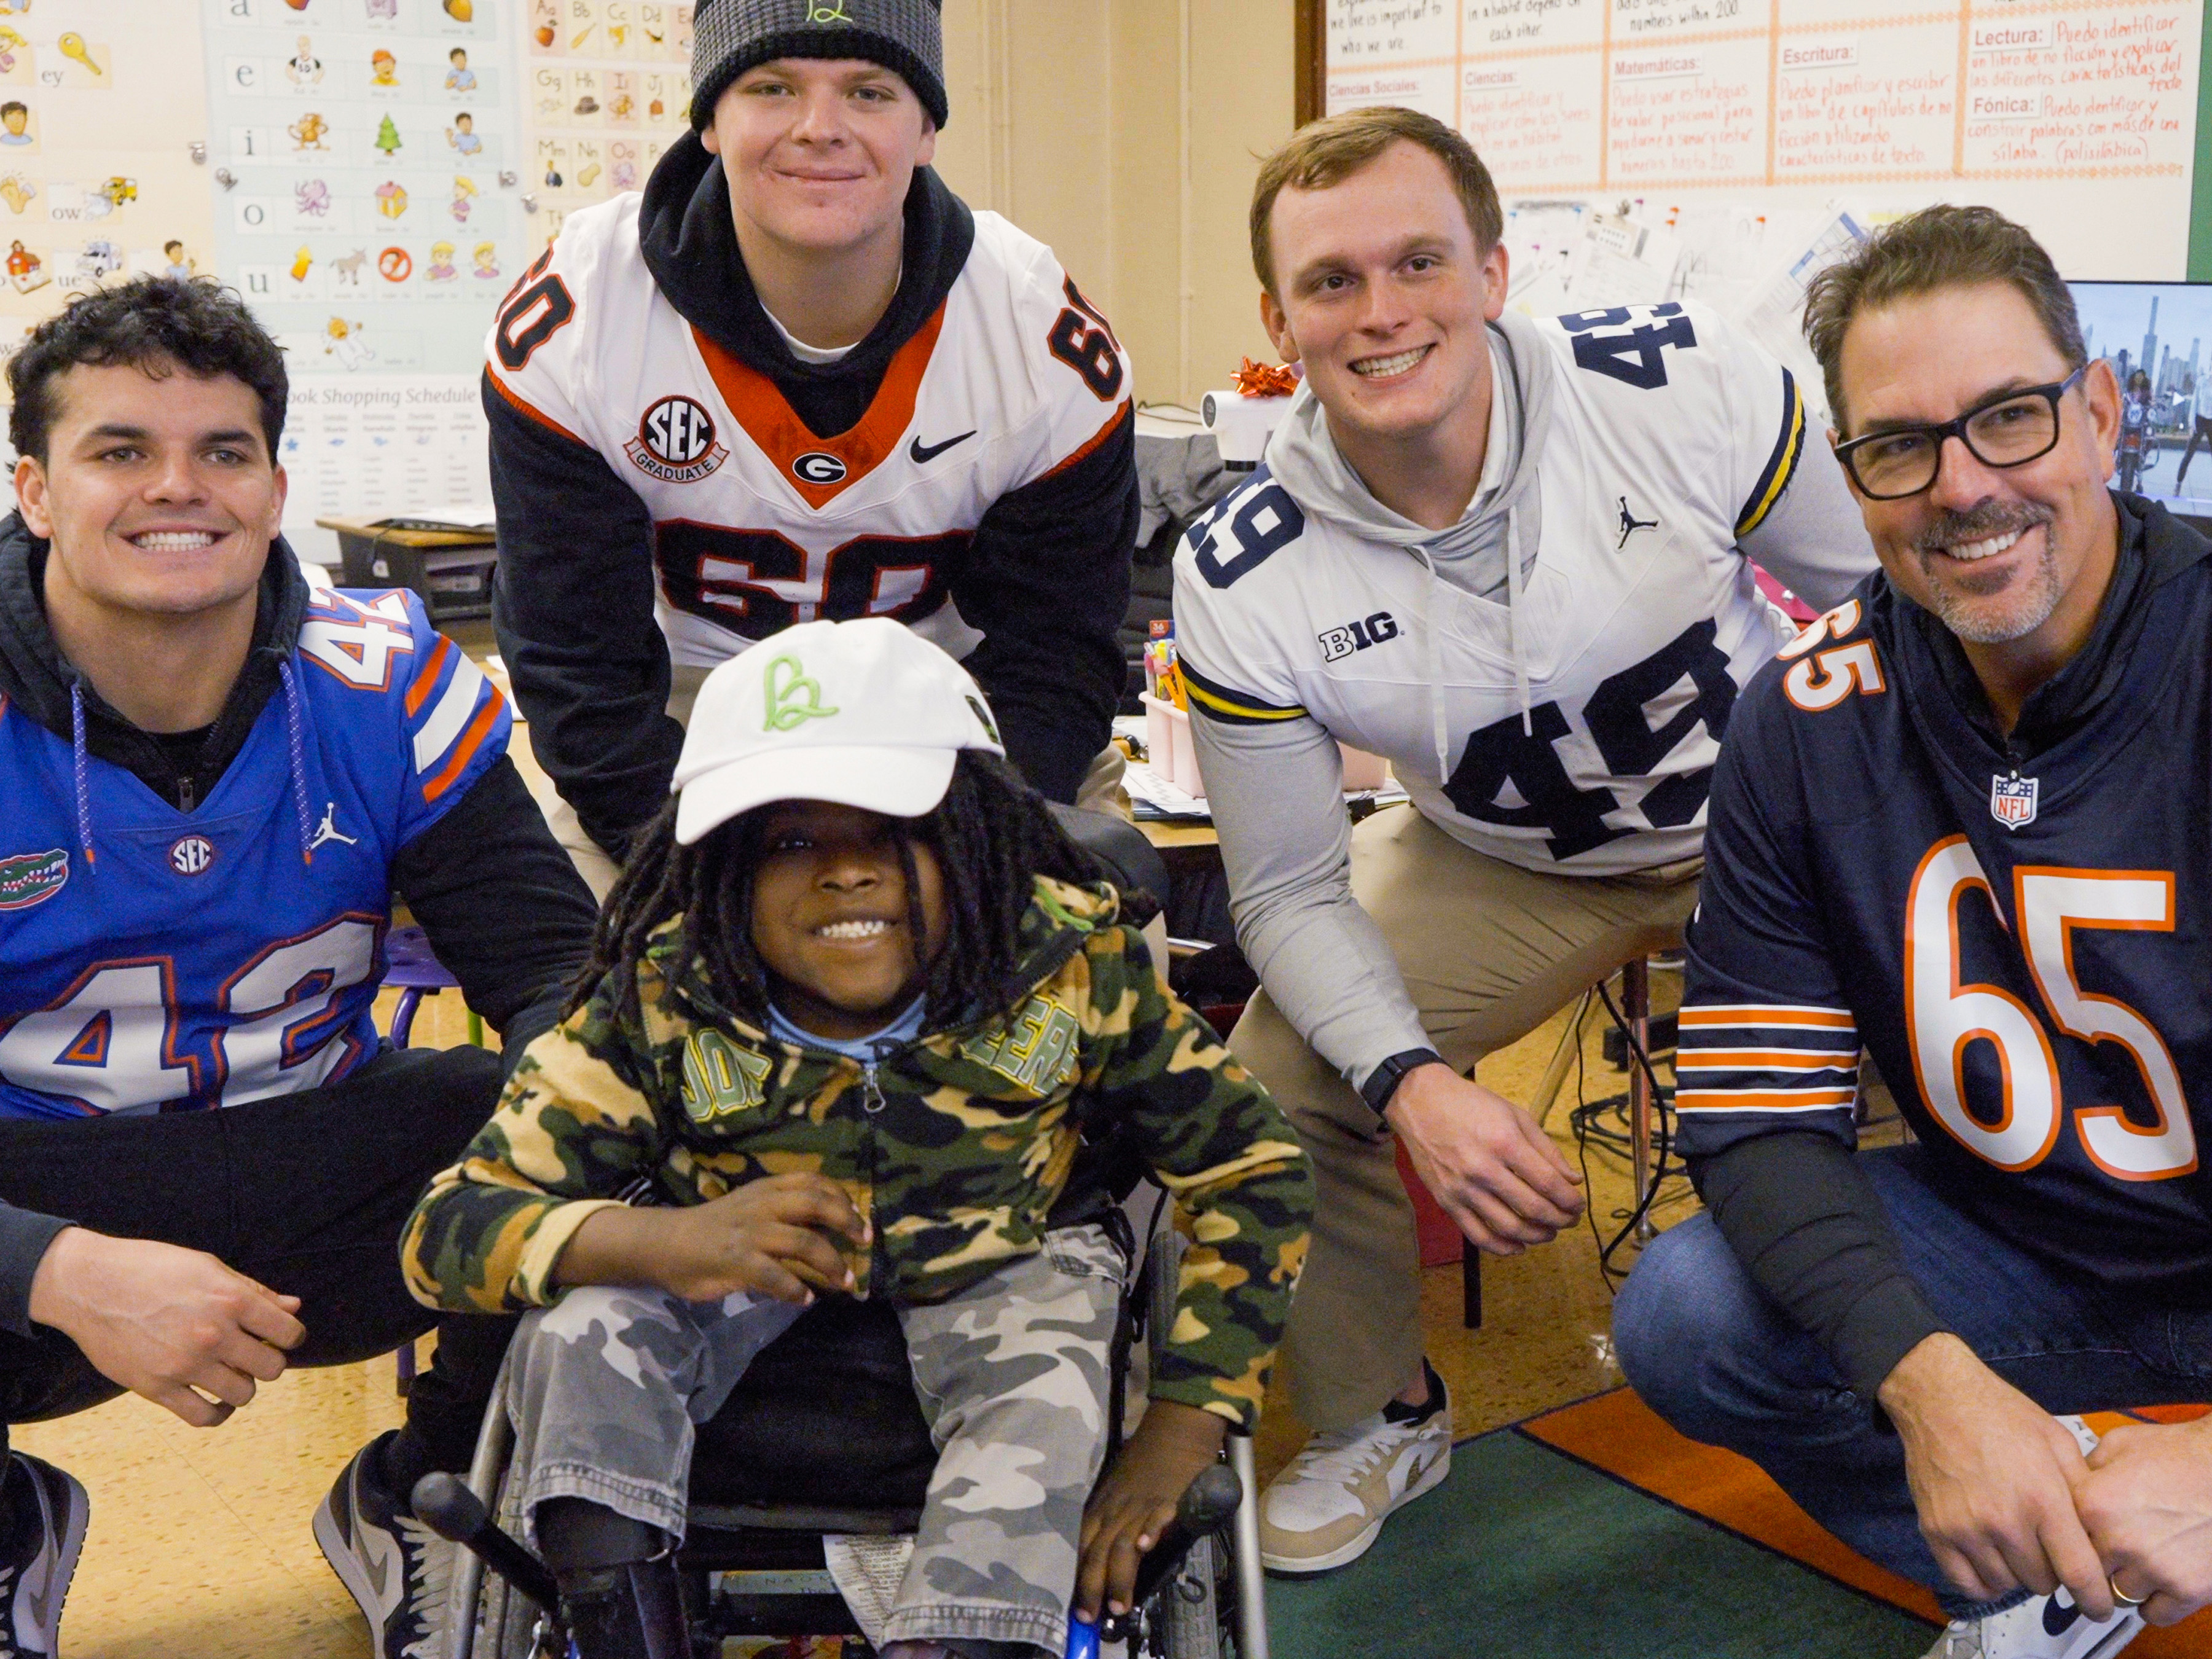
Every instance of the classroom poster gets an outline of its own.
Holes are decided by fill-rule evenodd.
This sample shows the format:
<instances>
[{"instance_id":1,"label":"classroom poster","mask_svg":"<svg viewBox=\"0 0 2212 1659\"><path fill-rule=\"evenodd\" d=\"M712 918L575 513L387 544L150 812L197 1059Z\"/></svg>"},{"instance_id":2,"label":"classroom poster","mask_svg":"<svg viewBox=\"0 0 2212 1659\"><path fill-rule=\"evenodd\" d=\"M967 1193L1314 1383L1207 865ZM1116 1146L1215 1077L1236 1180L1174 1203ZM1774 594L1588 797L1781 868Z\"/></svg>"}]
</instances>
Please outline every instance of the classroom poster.
<instances>
[{"instance_id":1,"label":"classroom poster","mask_svg":"<svg viewBox=\"0 0 2212 1659\"><path fill-rule=\"evenodd\" d=\"M687 128L693 6L686 0L514 0L520 33L528 191L535 208L531 228L540 244L551 241L568 212L641 186L664 149Z\"/></svg>"},{"instance_id":2,"label":"classroom poster","mask_svg":"<svg viewBox=\"0 0 2212 1659\"><path fill-rule=\"evenodd\" d=\"M331 557L330 538L311 527L317 516L422 513L489 498L483 419L476 400L483 340L494 310L532 251L522 208L509 7L526 0L203 0L210 148L224 172L216 180L215 264L285 347L296 387L283 458L293 477L286 531L309 556ZM416 450L436 465L402 465Z\"/></svg>"},{"instance_id":3,"label":"classroom poster","mask_svg":"<svg viewBox=\"0 0 2212 1659\"><path fill-rule=\"evenodd\" d=\"M157 7L121 0L0 0L0 356L13 350L31 326L104 278L135 272L206 270L211 257L209 164L194 158L190 141L205 129L198 16L190 7Z\"/></svg>"}]
</instances>

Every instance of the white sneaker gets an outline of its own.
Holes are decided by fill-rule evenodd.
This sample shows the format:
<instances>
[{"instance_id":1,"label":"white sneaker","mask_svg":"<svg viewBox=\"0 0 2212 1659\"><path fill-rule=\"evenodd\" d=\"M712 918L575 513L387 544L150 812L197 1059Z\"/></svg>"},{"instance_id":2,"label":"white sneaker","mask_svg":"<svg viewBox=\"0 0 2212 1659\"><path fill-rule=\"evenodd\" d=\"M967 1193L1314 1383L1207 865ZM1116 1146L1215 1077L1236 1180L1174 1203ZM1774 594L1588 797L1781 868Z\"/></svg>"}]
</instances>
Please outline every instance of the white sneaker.
<instances>
[{"instance_id":1,"label":"white sneaker","mask_svg":"<svg viewBox=\"0 0 2212 1659\"><path fill-rule=\"evenodd\" d=\"M1975 1620L1953 1620L1924 1659L2109 1659L2130 1644L2145 1626L2139 1611L2124 1607L2102 1622L2087 1620L2063 1588L2051 1596L2039 1596L2005 1611Z\"/></svg>"},{"instance_id":2,"label":"white sneaker","mask_svg":"<svg viewBox=\"0 0 2212 1659\"><path fill-rule=\"evenodd\" d=\"M1421 1422L1395 1423L1379 1412L1342 1430L1315 1435L1293 1461L1273 1480L1261 1498L1260 1521L1261 1559L1267 1571L1293 1576L1317 1574L1347 1565L1370 1547L1390 1513L1443 1481L1449 1470L1452 1431L1449 1401L1441 1379L1430 1371L1433 1387L1444 1396L1439 1408Z\"/></svg>"}]
</instances>

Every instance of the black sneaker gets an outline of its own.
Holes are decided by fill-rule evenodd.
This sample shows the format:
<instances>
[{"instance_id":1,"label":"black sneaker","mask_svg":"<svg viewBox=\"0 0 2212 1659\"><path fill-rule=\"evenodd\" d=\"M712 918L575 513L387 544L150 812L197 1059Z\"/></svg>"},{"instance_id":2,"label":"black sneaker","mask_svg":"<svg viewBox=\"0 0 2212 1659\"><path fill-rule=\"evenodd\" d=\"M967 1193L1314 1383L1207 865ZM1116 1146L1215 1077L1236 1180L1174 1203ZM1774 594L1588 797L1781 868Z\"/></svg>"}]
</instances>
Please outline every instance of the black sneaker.
<instances>
[{"instance_id":1,"label":"black sneaker","mask_svg":"<svg viewBox=\"0 0 2212 1659\"><path fill-rule=\"evenodd\" d=\"M0 1517L12 1514L15 1524L0 1539L0 1659L53 1659L64 1602L82 1546L89 1510L86 1489L69 1474L21 1452L9 1455L0 1467Z\"/></svg>"},{"instance_id":2,"label":"black sneaker","mask_svg":"<svg viewBox=\"0 0 2212 1659\"><path fill-rule=\"evenodd\" d=\"M313 1517L314 1535L325 1559L363 1612L380 1659L443 1659L446 1612L456 1547L401 1508L398 1499L381 1482L381 1453L397 1431L390 1431L362 1449L343 1470Z\"/></svg>"}]
</instances>

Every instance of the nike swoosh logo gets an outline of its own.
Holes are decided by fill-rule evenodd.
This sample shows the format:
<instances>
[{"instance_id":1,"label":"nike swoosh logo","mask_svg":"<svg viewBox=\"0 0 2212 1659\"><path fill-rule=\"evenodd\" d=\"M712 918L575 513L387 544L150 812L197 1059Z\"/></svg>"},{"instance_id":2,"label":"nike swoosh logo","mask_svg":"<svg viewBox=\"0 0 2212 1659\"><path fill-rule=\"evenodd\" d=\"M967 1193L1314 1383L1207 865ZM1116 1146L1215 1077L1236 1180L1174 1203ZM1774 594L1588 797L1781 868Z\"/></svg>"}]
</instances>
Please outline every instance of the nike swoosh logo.
<instances>
[{"instance_id":1,"label":"nike swoosh logo","mask_svg":"<svg viewBox=\"0 0 2212 1659\"><path fill-rule=\"evenodd\" d=\"M975 435L975 429L971 429L953 438L932 446L925 446L917 434L910 444L909 453L912 461L918 465L925 464L938 455Z\"/></svg>"},{"instance_id":2,"label":"nike swoosh logo","mask_svg":"<svg viewBox=\"0 0 2212 1659\"><path fill-rule=\"evenodd\" d=\"M2061 1636L2084 1616L2081 1608L2069 1601L2062 1607L2058 1595L2055 1595L2045 1601L2042 1611L2041 1622L2045 1634L2054 1637Z\"/></svg>"}]
</instances>

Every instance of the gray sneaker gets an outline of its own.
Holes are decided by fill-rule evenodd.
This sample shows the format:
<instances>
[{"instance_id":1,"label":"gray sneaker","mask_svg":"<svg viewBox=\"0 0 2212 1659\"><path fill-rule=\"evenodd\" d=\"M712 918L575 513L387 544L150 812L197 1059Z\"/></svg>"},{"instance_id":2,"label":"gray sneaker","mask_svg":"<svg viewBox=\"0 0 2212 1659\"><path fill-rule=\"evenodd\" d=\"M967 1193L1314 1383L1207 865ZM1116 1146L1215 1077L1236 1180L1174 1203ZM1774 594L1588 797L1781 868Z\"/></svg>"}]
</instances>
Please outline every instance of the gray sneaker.
<instances>
[{"instance_id":1,"label":"gray sneaker","mask_svg":"<svg viewBox=\"0 0 2212 1659\"><path fill-rule=\"evenodd\" d=\"M378 1659L443 1659L447 1606L457 1547L440 1537L401 1506L378 1476L382 1447L395 1430L370 1443L347 1465L313 1516L313 1534L326 1560L362 1610L368 1623Z\"/></svg>"},{"instance_id":2,"label":"gray sneaker","mask_svg":"<svg viewBox=\"0 0 2212 1659\"><path fill-rule=\"evenodd\" d=\"M0 1497L7 1499L18 1520L9 1534L0 1538L0 1659L52 1659L58 1649L58 1638L64 1599L82 1549L89 1512L86 1489L69 1474L19 1451L7 1455L0 1468Z\"/></svg>"}]
</instances>

